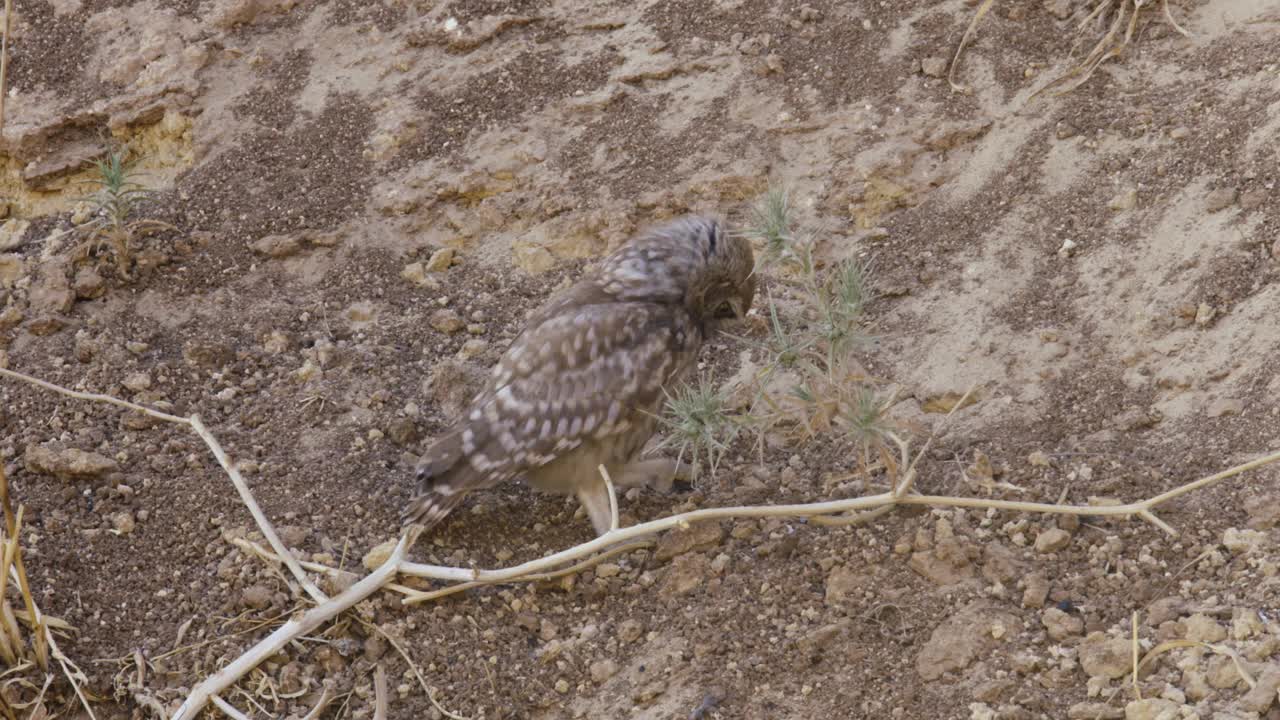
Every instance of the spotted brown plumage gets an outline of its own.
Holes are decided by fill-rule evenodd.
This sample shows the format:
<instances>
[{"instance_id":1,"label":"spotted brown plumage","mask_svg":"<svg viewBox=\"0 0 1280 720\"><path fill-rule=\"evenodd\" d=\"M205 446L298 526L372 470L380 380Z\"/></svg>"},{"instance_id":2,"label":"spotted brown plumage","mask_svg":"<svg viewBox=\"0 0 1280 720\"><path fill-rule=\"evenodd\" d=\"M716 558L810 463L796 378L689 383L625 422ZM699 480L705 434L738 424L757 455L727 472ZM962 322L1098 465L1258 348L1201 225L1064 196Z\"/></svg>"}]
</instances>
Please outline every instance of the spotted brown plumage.
<instances>
[{"instance_id":1,"label":"spotted brown plumage","mask_svg":"<svg viewBox=\"0 0 1280 720\"><path fill-rule=\"evenodd\" d=\"M652 462L633 463L654 432L665 390L687 375L716 321L731 314L740 317L749 309L755 290L751 245L742 237L729 234L718 220L693 215L639 234L605 259L598 272L579 281L536 312L491 372L486 385L457 424L426 451L416 469L421 488L404 513L405 521L432 525L447 515L471 491L523 477L540 490L578 495L598 533L609 529L609 497L597 467L604 464L618 485L638 484L657 468L674 468Z\"/></svg>"}]
</instances>

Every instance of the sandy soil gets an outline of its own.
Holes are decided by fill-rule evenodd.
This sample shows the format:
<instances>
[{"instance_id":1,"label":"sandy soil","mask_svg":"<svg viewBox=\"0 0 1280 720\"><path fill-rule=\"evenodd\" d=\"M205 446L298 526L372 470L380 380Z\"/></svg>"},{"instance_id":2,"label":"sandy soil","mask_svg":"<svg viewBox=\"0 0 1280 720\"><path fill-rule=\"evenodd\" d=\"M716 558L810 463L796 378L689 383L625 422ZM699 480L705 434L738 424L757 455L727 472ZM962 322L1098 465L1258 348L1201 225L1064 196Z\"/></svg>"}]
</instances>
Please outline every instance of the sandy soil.
<instances>
[{"instance_id":1,"label":"sandy soil","mask_svg":"<svg viewBox=\"0 0 1280 720\"><path fill-rule=\"evenodd\" d=\"M941 430L920 468L921 491L1046 502L1143 498L1280 448L1280 1L1171 0L1168 12L1191 36L1179 35L1154 2L1143 7L1128 50L1071 93L1034 95L1104 35L1113 15L1080 25L1093 7L1073 0L995 2L955 73L969 93L952 92L944 70L976 8L963 0L861 3L744 0L295 2L291 0L17 1L0 174L9 217L0 231L0 366L204 418L234 457L287 542L304 556L361 573L360 557L396 532L415 454L451 421L468 389L518 331L528 310L642 225L692 209L738 217L771 182L791 187L803 225L820 230L822 258L871 261L882 295L870 308L877 342L858 357L899 395L891 414L918 442ZM324 716L371 718L373 666L389 671L393 718L439 717L396 652L366 622L399 639L448 709L470 718L1277 718L1280 677L1280 471L1269 467L1178 499L1161 511L1177 538L1142 523L952 509L901 511L859 528L823 528L796 521L727 521L555 583L486 588L408 610L389 592L262 665L229 700L254 717L302 717L328 685L341 695ZM145 697L172 711L190 687L264 635L302 602L282 572L240 552L228 539L254 534L249 515L201 442L181 428L0 381L0 458L26 514L23 543L37 601L77 629L62 647L85 671L98 718L155 717ZM625 523L703 506L824 500L866 491L836 480L855 466L849 442L822 437L800 445L770 444L763 466L745 439L691 494L625 498ZM424 561L502 567L591 538L575 503L514 487L476 496L414 551ZM173 227L136 240L132 279L120 276L110 255L74 258L89 159L127 144L155 193L137 212ZM1128 641L1134 611L1143 648L1179 638L1205 643L1160 654L1143 673L1135 702ZM707 349L707 366L727 378L753 351L728 338ZM59 679L45 702L74 717L74 696ZM942 428L943 411L974 385L979 397ZM35 689L8 682L0 693L9 704L31 699ZM450 267L426 269L444 248L455 251Z\"/></svg>"}]
</instances>

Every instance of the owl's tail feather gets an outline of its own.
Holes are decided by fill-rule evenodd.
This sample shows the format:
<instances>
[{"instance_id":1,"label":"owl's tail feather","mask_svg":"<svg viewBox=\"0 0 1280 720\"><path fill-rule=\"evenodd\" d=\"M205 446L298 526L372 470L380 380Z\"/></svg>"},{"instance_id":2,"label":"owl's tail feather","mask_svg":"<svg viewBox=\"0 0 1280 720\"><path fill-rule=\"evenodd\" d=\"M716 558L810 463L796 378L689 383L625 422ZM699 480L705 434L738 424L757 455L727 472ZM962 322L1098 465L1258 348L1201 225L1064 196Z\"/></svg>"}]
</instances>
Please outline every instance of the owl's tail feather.
<instances>
[{"instance_id":1,"label":"owl's tail feather","mask_svg":"<svg viewBox=\"0 0 1280 720\"><path fill-rule=\"evenodd\" d=\"M417 466L416 475L419 482L418 491L402 513L402 523L406 525L418 523L429 529L448 515L465 497L468 485L464 476L473 471L470 464L462 454L461 432L453 432L436 441L421 458Z\"/></svg>"}]
</instances>

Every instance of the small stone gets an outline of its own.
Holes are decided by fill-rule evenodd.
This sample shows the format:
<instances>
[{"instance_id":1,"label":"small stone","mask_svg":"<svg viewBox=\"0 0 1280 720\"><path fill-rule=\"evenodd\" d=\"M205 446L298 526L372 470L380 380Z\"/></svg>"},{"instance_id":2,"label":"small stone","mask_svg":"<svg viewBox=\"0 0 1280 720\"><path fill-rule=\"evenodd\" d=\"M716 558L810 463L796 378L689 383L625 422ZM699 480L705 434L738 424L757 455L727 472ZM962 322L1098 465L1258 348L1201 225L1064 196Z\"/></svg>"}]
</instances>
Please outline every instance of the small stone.
<instances>
[{"instance_id":1,"label":"small stone","mask_svg":"<svg viewBox=\"0 0 1280 720\"><path fill-rule=\"evenodd\" d=\"M545 642L555 639L558 634L559 630L558 626L544 618L540 620L539 629L539 638Z\"/></svg>"},{"instance_id":2,"label":"small stone","mask_svg":"<svg viewBox=\"0 0 1280 720\"><path fill-rule=\"evenodd\" d=\"M1067 717L1071 720L1122 720L1125 716L1124 710L1103 702L1081 702L1070 706L1067 711Z\"/></svg>"},{"instance_id":3,"label":"small stone","mask_svg":"<svg viewBox=\"0 0 1280 720\"><path fill-rule=\"evenodd\" d=\"M1186 639L1193 641L1209 643L1219 642L1227 637L1226 629L1219 623L1211 617L1202 613L1197 613L1187 618L1184 623Z\"/></svg>"},{"instance_id":4,"label":"small stone","mask_svg":"<svg viewBox=\"0 0 1280 720\"><path fill-rule=\"evenodd\" d=\"M921 60L921 69L924 74L931 77L940 78L945 77L947 73L947 60L941 57L933 56Z\"/></svg>"},{"instance_id":5,"label":"small stone","mask_svg":"<svg viewBox=\"0 0 1280 720\"><path fill-rule=\"evenodd\" d=\"M1267 542L1267 534L1257 530L1229 528L1223 533L1223 544L1228 550L1238 553L1255 554L1260 553Z\"/></svg>"},{"instance_id":6,"label":"small stone","mask_svg":"<svg viewBox=\"0 0 1280 720\"><path fill-rule=\"evenodd\" d=\"M1035 467L1050 467L1051 463L1051 460L1047 454L1038 450L1029 454L1027 459L1030 464Z\"/></svg>"},{"instance_id":7,"label":"small stone","mask_svg":"<svg viewBox=\"0 0 1280 720\"><path fill-rule=\"evenodd\" d=\"M150 389L152 382L148 373L144 372L137 372L126 376L122 383L125 388L135 393Z\"/></svg>"},{"instance_id":8,"label":"small stone","mask_svg":"<svg viewBox=\"0 0 1280 720\"><path fill-rule=\"evenodd\" d=\"M692 523L688 528L672 530L662 535L654 552L654 556L657 561L663 562L692 551L709 549L719 544L724 534L721 525L718 521Z\"/></svg>"},{"instance_id":9,"label":"small stone","mask_svg":"<svg viewBox=\"0 0 1280 720\"><path fill-rule=\"evenodd\" d=\"M1120 192L1109 201L1109 208L1114 211L1123 211L1133 209L1137 204L1137 190L1132 188Z\"/></svg>"},{"instance_id":10,"label":"small stone","mask_svg":"<svg viewBox=\"0 0 1280 720\"><path fill-rule=\"evenodd\" d=\"M1206 414L1211 418L1217 418L1227 416L1238 416L1242 414L1244 409L1243 402L1237 399L1231 398L1219 398L1211 403L1207 409Z\"/></svg>"},{"instance_id":11,"label":"small stone","mask_svg":"<svg viewBox=\"0 0 1280 720\"><path fill-rule=\"evenodd\" d=\"M136 527L135 519L132 513L128 511L120 511L122 512L113 513L110 517L113 530L117 535L126 535L131 533Z\"/></svg>"},{"instance_id":12,"label":"small stone","mask_svg":"<svg viewBox=\"0 0 1280 720\"><path fill-rule=\"evenodd\" d=\"M470 360L483 354L488 348L489 344L487 340L473 338L464 342L457 355L462 360Z\"/></svg>"},{"instance_id":13,"label":"small stone","mask_svg":"<svg viewBox=\"0 0 1280 720\"><path fill-rule=\"evenodd\" d=\"M1035 609L1043 607L1049 592L1049 583L1045 574L1037 572L1026 577L1022 603L1023 607Z\"/></svg>"},{"instance_id":14,"label":"small stone","mask_svg":"<svg viewBox=\"0 0 1280 720\"><path fill-rule=\"evenodd\" d=\"M565 694L569 691L570 687L569 683L564 679L562 678L557 680L554 687L557 693L561 694Z\"/></svg>"},{"instance_id":15,"label":"small stone","mask_svg":"<svg viewBox=\"0 0 1280 720\"><path fill-rule=\"evenodd\" d=\"M1132 670L1132 647L1130 641L1118 638L1110 638L1099 632L1093 632L1078 647L1078 658L1082 669L1091 677L1102 677L1112 679L1123 677Z\"/></svg>"},{"instance_id":16,"label":"small stone","mask_svg":"<svg viewBox=\"0 0 1280 720\"><path fill-rule=\"evenodd\" d=\"M407 265L403 268L400 275L402 279L406 280L420 287L426 287L429 289L438 289L440 286L439 281L434 278L428 276L424 264L420 262L415 262Z\"/></svg>"},{"instance_id":17,"label":"small stone","mask_svg":"<svg viewBox=\"0 0 1280 720\"><path fill-rule=\"evenodd\" d=\"M263 609L269 606L271 602L271 591L266 587L262 585L252 585L242 591L241 598L242 604L246 607L257 609Z\"/></svg>"},{"instance_id":18,"label":"small stone","mask_svg":"<svg viewBox=\"0 0 1280 720\"><path fill-rule=\"evenodd\" d=\"M1072 0L1045 0L1045 6L1046 10L1059 20L1065 20L1070 17L1073 9L1073 4Z\"/></svg>"},{"instance_id":19,"label":"small stone","mask_svg":"<svg viewBox=\"0 0 1280 720\"><path fill-rule=\"evenodd\" d=\"M429 323L434 329L447 334L453 334L459 332L465 327L465 323L458 313L452 309L448 308L441 308L434 311L429 318Z\"/></svg>"},{"instance_id":20,"label":"small stone","mask_svg":"<svg viewBox=\"0 0 1280 720\"><path fill-rule=\"evenodd\" d=\"M1216 655L1209 660L1206 676L1209 685L1214 688L1219 689L1233 688L1244 681L1235 662L1231 657Z\"/></svg>"},{"instance_id":21,"label":"small stone","mask_svg":"<svg viewBox=\"0 0 1280 720\"><path fill-rule=\"evenodd\" d=\"M125 345L126 350L131 353L137 355L146 352L150 346L146 343L134 341L128 341Z\"/></svg>"},{"instance_id":22,"label":"small stone","mask_svg":"<svg viewBox=\"0 0 1280 720\"><path fill-rule=\"evenodd\" d=\"M1213 320L1216 315L1216 309L1207 303L1201 301L1196 310L1194 321L1198 326L1206 326Z\"/></svg>"},{"instance_id":23,"label":"small stone","mask_svg":"<svg viewBox=\"0 0 1280 720\"><path fill-rule=\"evenodd\" d=\"M52 475L64 480L96 478L119 469L118 464L113 460L97 453L72 448L56 450L46 446L29 445L24 452L24 466L30 472Z\"/></svg>"},{"instance_id":24,"label":"small stone","mask_svg":"<svg viewBox=\"0 0 1280 720\"><path fill-rule=\"evenodd\" d=\"M1239 701L1241 709L1259 714L1266 713L1277 701L1277 696L1280 691L1280 666L1272 664L1266 667L1258 677L1256 685L1245 694Z\"/></svg>"},{"instance_id":25,"label":"small stone","mask_svg":"<svg viewBox=\"0 0 1280 720\"><path fill-rule=\"evenodd\" d=\"M617 564L609 563L602 563L596 567L595 571L596 577L604 578L615 577L621 572L621 568Z\"/></svg>"},{"instance_id":26,"label":"small stone","mask_svg":"<svg viewBox=\"0 0 1280 720\"><path fill-rule=\"evenodd\" d=\"M825 602L828 607L843 607L850 599L856 599L862 590L868 586L867 578L843 565L836 565L828 574L826 581Z\"/></svg>"},{"instance_id":27,"label":"small stone","mask_svg":"<svg viewBox=\"0 0 1280 720\"><path fill-rule=\"evenodd\" d=\"M392 441L401 446L408 446L414 444L420 439L420 433L416 424L413 420L407 417L402 417L394 420L388 425L387 432Z\"/></svg>"},{"instance_id":28,"label":"small stone","mask_svg":"<svg viewBox=\"0 0 1280 720\"><path fill-rule=\"evenodd\" d=\"M1146 622L1152 626L1158 626L1166 622L1177 620L1182 614L1187 601L1177 596L1167 596L1156 600L1148 605L1146 612Z\"/></svg>"},{"instance_id":29,"label":"small stone","mask_svg":"<svg viewBox=\"0 0 1280 720\"><path fill-rule=\"evenodd\" d=\"M615 675L618 670L617 664L611 659L597 661L592 663L589 668L589 673L593 682L597 684L602 684Z\"/></svg>"},{"instance_id":30,"label":"small stone","mask_svg":"<svg viewBox=\"0 0 1280 720\"><path fill-rule=\"evenodd\" d=\"M659 593L668 597L685 595L700 587L713 574L710 568L710 561L703 553L690 553L675 558L669 568Z\"/></svg>"},{"instance_id":31,"label":"small stone","mask_svg":"<svg viewBox=\"0 0 1280 720\"><path fill-rule=\"evenodd\" d=\"M443 272L449 268L453 263L455 251L451 248L442 248L434 252L430 257L424 268L427 272L432 272L436 273Z\"/></svg>"},{"instance_id":32,"label":"small stone","mask_svg":"<svg viewBox=\"0 0 1280 720\"><path fill-rule=\"evenodd\" d=\"M0 332L6 331L16 327L21 323L24 318L23 312L17 306L10 306L0 313Z\"/></svg>"},{"instance_id":33,"label":"small stone","mask_svg":"<svg viewBox=\"0 0 1280 720\"><path fill-rule=\"evenodd\" d=\"M1246 192L1240 195L1239 200L1240 206L1245 210L1253 210L1259 208L1266 202L1268 194L1266 190L1259 189Z\"/></svg>"},{"instance_id":34,"label":"small stone","mask_svg":"<svg viewBox=\"0 0 1280 720\"><path fill-rule=\"evenodd\" d=\"M0 252L4 252L18 248L21 245L23 236L30 224L28 220L10 219L0 225Z\"/></svg>"},{"instance_id":35,"label":"small stone","mask_svg":"<svg viewBox=\"0 0 1280 720\"><path fill-rule=\"evenodd\" d=\"M1169 133L1170 138L1174 140L1182 140L1187 138L1191 134L1188 128L1180 126L1172 129Z\"/></svg>"},{"instance_id":36,"label":"small stone","mask_svg":"<svg viewBox=\"0 0 1280 720\"><path fill-rule=\"evenodd\" d=\"M1125 706L1124 715L1125 720L1177 720L1182 717L1179 704L1163 698L1146 698L1146 699L1131 701Z\"/></svg>"},{"instance_id":37,"label":"small stone","mask_svg":"<svg viewBox=\"0 0 1280 720\"><path fill-rule=\"evenodd\" d=\"M0 287L8 288L13 287L15 283L25 275L25 262L21 255L15 254L0 254Z\"/></svg>"},{"instance_id":38,"label":"small stone","mask_svg":"<svg viewBox=\"0 0 1280 720\"><path fill-rule=\"evenodd\" d=\"M1213 213L1226 209L1235 203L1237 198L1237 190L1234 188L1219 188L1210 192L1206 198L1206 212Z\"/></svg>"},{"instance_id":39,"label":"small stone","mask_svg":"<svg viewBox=\"0 0 1280 720\"><path fill-rule=\"evenodd\" d=\"M1044 530L1039 533L1035 541L1035 547L1036 551L1042 554L1056 552L1067 547L1071 540L1071 534L1057 527Z\"/></svg>"},{"instance_id":40,"label":"small stone","mask_svg":"<svg viewBox=\"0 0 1280 720\"><path fill-rule=\"evenodd\" d=\"M251 249L256 253L273 258L285 258L297 253L301 248L301 243L297 237L286 235L269 235L251 243Z\"/></svg>"},{"instance_id":41,"label":"small stone","mask_svg":"<svg viewBox=\"0 0 1280 720\"><path fill-rule=\"evenodd\" d=\"M86 267L76 273L73 283L73 288L77 299L95 299L102 296L106 290L105 280L94 268Z\"/></svg>"},{"instance_id":42,"label":"small stone","mask_svg":"<svg viewBox=\"0 0 1280 720\"><path fill-rule=\"evenodd\" d=\"M643 629L640 623L635 620L626 620L621 623L618 628L618 638L625 643L632 643L639 639L643 633Z\"/></svg>"},{"instance_id":43,"label":"small stone","mask_svg":"<svg viewBox=\"0 0 1280 720\"><path fill-rule=\"evenodd\" d=\"M1083 619L1077 614L1068 613L1056 607L1049 607L1043 611L1041 620L1051 639L1058 641L1066 640L1066 638L1083 634L1084 626Z\"/></svg>"}]
</instances>

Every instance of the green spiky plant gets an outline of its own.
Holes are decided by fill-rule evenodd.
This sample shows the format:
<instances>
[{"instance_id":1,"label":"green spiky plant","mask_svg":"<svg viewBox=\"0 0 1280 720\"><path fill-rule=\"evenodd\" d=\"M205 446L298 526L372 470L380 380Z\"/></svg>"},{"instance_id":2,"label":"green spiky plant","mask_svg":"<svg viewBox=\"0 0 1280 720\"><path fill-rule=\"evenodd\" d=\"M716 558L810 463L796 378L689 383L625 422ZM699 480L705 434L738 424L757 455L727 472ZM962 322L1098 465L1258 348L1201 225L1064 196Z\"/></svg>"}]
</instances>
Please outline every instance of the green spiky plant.
<instances>
[{"instance_id":1,"label":"green spiky plant","mask_svg":"<svg viewBox=\"0 0 1280 720\"><path fill-rule=\"evenodd\" d=\"M802 441L819 435L837 434L851 441L859 451L858 464L865 471L876 461L891 467L890 444L897 446L896 430L885 416L892 400L879 394L876 381L858 369L852 354L871 339L865 328L864 311L875 295L870 266L856 260L845 260L823 270L815 258L816 234L799 235L793 232L792 207L786 190L770 189L756 205L749 234L764 246L762 269L782 263L791 266L795 293L799 300L799 316L788 321L770 292L766 298L769 334L765 342L757 345L766 361L756 380L756 396L750 414L760 420L760 427L791 427ZM769 383L778 372L786 372L790 383L782 392Z\"/></svg>"},{"instance_id":2,"label":"green spiky plant","mask_svg":"<svg viewBox=\"0 0 1280 720\"><path fill-rule=\"evenodd\" d=\"M129 270L132 260L130 242L138 235L159 230L174 229L172 225L157 220L134 217L139 204L150 196L153 191L135 181L134 161L127 161L125 151L117 151L93 163L98 176L88 181L97 190L82 199L93 207L93 217L76 228L86 239L76 254L86 256L105 246L112 250L118 274L125 280L131 279Z\"/></svg>"},{"instance_id":3,"label":"green spiky plant","mask_svg":"<svg viewBox=\"0 0 1280 720\"><path fill-rule=\"evenodd\" d=\"M894 399L878 392L877 382L859 369L852 354L870 339L865 329L864 311L875 295L870 266L851 259L823 269L815 258L816 233L797 234L790 194L785 189L773 188L754 205L746 234L762 246L757 272L773 274L774 283L790 286L799 300L798 307L788 306L790 316L766 287L761 305L767 330L764 340L751 342L765 363L754 379L753 398L745 413L732 409L724 391L713 387L705 377L667 396L662 422L667 432L662 445L679 447L679 455L693 454L695 471L705 457L713 474L723 453L744 428L753 427L758 431L758 448L762 454L764 432L779 427L801 442L820 435L837 435L852 443L857 452L856 464L865 475L877 462L892 474L897 469L890 450L899 446L898 431L886 414ZM781 372L787 381L781 389L773 380Z\"/></svg>"},{"instance_id":4,"label":"green spiky plant","mask_svg":"<svg viewBox=\"0 0 1280 720\"><path fill-rule=\"evenodd\" d=\"M694 480L702 473L704 461L713 476L721 459L741 427L743 419L731 412L729 400L723 388L715 387L706 376L699 376L698 382L685 384L674 391L665 393L664 413L658 420L668 431L658 448L677 446L677 463L683 463L686 454L691 455L690 474Z\"/></svg>"}]
</instances>

